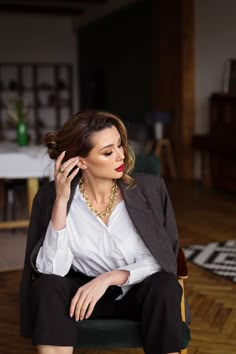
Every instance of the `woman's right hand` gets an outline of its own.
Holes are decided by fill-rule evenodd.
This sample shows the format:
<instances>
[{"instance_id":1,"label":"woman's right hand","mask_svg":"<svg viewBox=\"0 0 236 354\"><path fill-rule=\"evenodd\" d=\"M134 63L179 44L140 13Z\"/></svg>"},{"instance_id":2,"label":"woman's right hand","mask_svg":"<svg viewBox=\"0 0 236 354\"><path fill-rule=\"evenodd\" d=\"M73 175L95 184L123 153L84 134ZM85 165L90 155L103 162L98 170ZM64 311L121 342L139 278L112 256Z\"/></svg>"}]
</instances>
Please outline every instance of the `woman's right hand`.
<instances>
[{"instance_id":1,"label":"woman's right hand","mask_svg":"<svg viewBox=\"0 0 236 354\"><path fill-rule=\"evenodd\" d=\"M78 164L79 160L78 156L70 159L63 163L62 162L65 155L65 151L60 154L55 163L55 168L54 175L55 179L56 195L56 200L58 201L67 203L69 199L71 190L71 182L78 172L79 170Z\"/></svg>"}]
</instances>

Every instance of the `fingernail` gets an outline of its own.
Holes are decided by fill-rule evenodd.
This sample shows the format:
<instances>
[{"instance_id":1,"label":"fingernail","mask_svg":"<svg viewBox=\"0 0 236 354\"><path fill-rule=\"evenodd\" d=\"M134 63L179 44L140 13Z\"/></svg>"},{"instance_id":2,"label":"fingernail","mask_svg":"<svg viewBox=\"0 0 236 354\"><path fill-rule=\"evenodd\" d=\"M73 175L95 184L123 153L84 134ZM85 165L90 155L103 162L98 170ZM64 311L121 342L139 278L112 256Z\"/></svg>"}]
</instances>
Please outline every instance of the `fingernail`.
<instances>
[{"instance_id":1,"label":"fingernail","mask_svg":"<svg viewBox=\"0 0 236 354\"><path fill-rule=\"evenodd\" d=\"M70 315L71 319L73 315L71 312Z\"/></svg>"}]
</instances>

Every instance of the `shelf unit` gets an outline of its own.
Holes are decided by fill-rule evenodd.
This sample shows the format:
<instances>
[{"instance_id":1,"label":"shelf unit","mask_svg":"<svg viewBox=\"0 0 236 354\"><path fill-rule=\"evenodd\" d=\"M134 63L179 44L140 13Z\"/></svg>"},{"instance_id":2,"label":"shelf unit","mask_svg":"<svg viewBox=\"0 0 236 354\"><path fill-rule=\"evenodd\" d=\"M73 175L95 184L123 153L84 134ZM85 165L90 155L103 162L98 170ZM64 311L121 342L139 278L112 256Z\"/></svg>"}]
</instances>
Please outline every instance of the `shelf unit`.
<instances>
[{"instance_id":1,"label":"shelf unit","mask_svg":"<svg viewBox=\"0 0 236 354\"><path fill-rule=\"evenodd\" d=\"M0 63L0 133L2 138L8 129L7 104L11 98L21 98L25 104L28 113L27 118L29 131L33 142L39 145L42 141L42 136L46 131L59 129L62 125L73 113L73 84L72 65L67 63Z\"/></svg>"}]
</instances>

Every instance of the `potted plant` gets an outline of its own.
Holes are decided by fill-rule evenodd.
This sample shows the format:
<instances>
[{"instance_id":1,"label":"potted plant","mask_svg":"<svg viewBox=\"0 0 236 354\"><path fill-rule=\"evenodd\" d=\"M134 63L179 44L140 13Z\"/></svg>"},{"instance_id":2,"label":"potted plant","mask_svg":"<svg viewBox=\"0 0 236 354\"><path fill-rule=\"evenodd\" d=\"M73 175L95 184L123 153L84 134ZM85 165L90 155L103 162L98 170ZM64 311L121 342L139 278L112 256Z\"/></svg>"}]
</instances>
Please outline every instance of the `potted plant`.
<instances>
[{"instance_id":1,"label":"potted plant","mask_svg":"<svg viewBox=\"0 0 236 354\"><path fill-rule=\"evenodd\" d=\"M27 118L27 111L24 103L22 99L20 98L13 98L9 100L8 105L8 115L11 120L15 124L16 128L16 137L18 145L22 146L27 145L28 141L28 137L27 124L26 122Z\"/></svg>"}]
</instances>

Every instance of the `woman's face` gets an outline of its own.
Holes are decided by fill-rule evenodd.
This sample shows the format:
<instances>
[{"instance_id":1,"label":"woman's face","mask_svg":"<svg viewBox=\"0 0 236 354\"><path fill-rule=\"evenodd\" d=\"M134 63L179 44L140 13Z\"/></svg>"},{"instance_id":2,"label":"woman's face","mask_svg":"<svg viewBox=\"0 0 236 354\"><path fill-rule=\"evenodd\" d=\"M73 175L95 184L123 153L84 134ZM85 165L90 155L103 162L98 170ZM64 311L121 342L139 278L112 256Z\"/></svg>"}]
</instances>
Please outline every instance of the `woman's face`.
<instances>
[{"instance_id":1,"label":"woman's face","mask_svg":"<svg viewBox=\"0 0 236 354\"><path fill-rule=\"evenodd\" d=\"M89 154L86 158L80 158L85 161L86 167L86 173L92 174L95 177L114 179L118 179L122 177L124 168L124 159L125 159L123 146L121 144L121 137L119 132L115 126L113 126L97 132L92 133L91 139L93 147Z\"/></svg>"}]
</instances>

